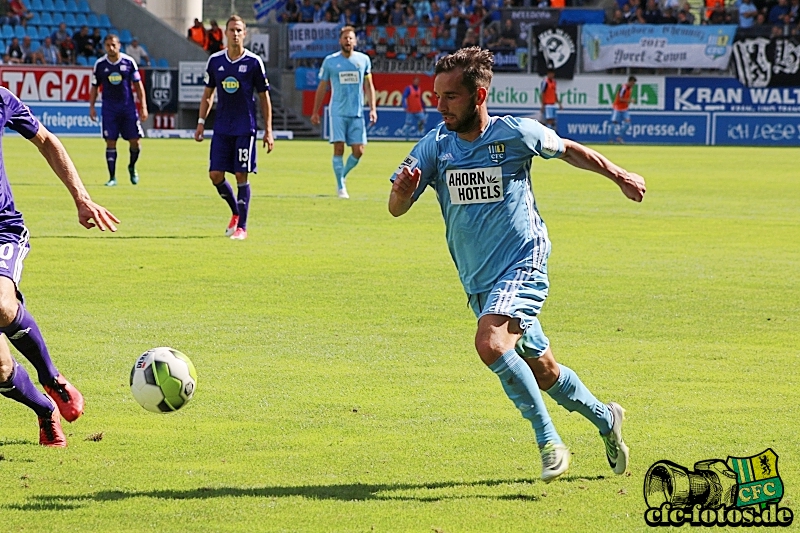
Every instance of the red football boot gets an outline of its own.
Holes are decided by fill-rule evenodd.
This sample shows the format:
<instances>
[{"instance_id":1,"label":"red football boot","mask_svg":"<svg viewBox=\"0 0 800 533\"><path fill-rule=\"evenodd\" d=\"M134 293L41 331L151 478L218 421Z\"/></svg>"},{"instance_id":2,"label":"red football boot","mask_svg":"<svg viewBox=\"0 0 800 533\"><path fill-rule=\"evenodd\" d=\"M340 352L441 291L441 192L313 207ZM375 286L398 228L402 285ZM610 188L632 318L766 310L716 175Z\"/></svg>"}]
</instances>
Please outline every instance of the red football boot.
<instances>
[{"instance_id":1,"label":"red football boot","mask_svg":"<svg viewBox=\"0 0 800 533\"><path fill-rule=\"evenodd\" d=\"M40 429L40 445L51 447L58 447L62 448L67 447L67 441L61 426L59 411L56 406L49 418L38 418Z\"/></svg>"},{"instance_id":2,"label":"red football boot","mask_svg":"<svg viewBox=\"0 0 800 533\"><path fill-rule=\"evenodd\" d=\"M81 393L62 376L64 375L59 375L49 384L43 386L47 393L55 402L64 419L69 422L73 422L79 418L84 412L84 399Z\"/></svg>"}]
</instances>

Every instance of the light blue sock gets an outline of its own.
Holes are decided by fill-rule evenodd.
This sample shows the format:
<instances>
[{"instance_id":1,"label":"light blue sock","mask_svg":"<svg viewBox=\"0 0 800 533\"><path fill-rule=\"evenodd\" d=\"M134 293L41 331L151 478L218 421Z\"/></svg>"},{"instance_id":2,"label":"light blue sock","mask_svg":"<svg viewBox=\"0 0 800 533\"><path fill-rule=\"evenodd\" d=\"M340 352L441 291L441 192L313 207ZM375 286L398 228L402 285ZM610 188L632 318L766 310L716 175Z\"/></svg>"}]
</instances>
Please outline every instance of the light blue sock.
<instances>
[{"instance_id":1,"label":"light blue sock","mask_svg":"<svg viewBox=\"0 0 800 533\"><path fill-rule=\"evenodd\" d=\"M569 368L559 364L560 374L555 384L546 391L557 403L572 412L577 411L595 425L603 436L611 431L612 421L612 415L608 407L597 399L582 382L575 372Z\"/></svg>"},{"instance_id":2,"label":"light blue sock","mask_svg":"<svg viewBox=\"0 0 800 533\"><path fill-rule=\"evenodd\" d=\"M336 179L338 189L344 188L343 165L343 157L334 155L332 160L333 164L333 168Z\"/></svg>"},{"instance_id":3,"label":"light blue sock","mask_svg":"<svg viewBox=\"0 0 800 533\"><path fill-rule=\"evenodd\" d=\"M351 154L348 158L343 171L343 178L346 178L349 172L358 164L360 159L355 157Z\"/></svg>"},{"instance_id":4,"label":"light blue sock","mask_svg":"<svg viewBox=\"0 0 800 533\"><path fill-rule=\"evenodd\" d=\"M534 376L530 368L513 348L488 367L499 377L504 390L509 398L521 412L523 417L530 421L535 432L537 444L541 447L549 441L557 444L562 442L552 422Z\"/></svg>"}]
</instances>

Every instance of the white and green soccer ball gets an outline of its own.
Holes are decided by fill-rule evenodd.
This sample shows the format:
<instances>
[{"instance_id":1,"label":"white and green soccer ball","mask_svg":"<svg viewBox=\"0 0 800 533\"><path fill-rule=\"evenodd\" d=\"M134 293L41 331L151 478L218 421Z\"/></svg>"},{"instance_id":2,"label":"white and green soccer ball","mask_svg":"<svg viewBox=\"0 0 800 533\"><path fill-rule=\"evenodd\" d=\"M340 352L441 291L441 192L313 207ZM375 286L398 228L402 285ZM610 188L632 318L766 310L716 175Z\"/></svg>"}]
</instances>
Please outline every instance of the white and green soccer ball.
<instances>
[{"instance_id":1,"label":"white and green soccer ball","mask_svg":"<svg viewBox=\"0 0 800 533\"><path fill-rule=\"evenodd\" d=\"M192 398L196 388L197 380L197 374L194 365L186 355L181 352L168 347L157 347L147 351L137 358L130 375L130 384L132 393L137 402L147 410L157 413L169 413L184 407Z\"/></svg>"}]
</instances>

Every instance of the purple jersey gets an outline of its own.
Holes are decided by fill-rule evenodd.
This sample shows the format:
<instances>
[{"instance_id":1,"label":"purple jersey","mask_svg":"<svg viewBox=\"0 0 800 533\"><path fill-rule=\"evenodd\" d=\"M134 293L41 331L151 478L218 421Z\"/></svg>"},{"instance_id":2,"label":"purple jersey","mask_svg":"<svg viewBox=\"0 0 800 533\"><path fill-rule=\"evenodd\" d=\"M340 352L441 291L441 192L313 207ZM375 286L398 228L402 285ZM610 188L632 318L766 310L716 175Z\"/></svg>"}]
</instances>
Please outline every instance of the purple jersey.
<instances>
[{"instance_id":1,"label":"purple jersey","mask_svg":"<svg viewBox=\"0 0 800 533\"><path fill-rule=\"evenodd\" d=\"M0 227L18 224L22 224L22 215L16 210L10 185L6 173L2 153L2 136L6 127L18 132L27 139L33 138L39 130L39 123L28 107L24 104L12 93L4 87L0 87Z\"/></svg>"},{"instance_id":2,"label":"purple jersey","mask_svg":"<svg viewBox=\"0 0 800 533\"><path fill-rule=\"evenodd\" d=\"M254 94L269 91L269 85L261 58L246 49L243 55L232 62L227 54L227 49L210 55L207 63L205 75L205 86L217 89L218 99L216 116L214 124L214 132L229 135L254 135L256 131L256 119Z\"/></svg>"},{"instance_id":3,"label":"purple jersey","mask_svg":"<svg viewBox=\"0 0 800 533\"><path fill-rule=\"evenodd\" d=\"M103 98L103 115L129 113L137 110L133 97L132 83L142 81L135 59L121 52L119 59L112 63L105 54L97 60L94 65L92 81L93 87L101 86Z\"/></svg>"}]
</instances>

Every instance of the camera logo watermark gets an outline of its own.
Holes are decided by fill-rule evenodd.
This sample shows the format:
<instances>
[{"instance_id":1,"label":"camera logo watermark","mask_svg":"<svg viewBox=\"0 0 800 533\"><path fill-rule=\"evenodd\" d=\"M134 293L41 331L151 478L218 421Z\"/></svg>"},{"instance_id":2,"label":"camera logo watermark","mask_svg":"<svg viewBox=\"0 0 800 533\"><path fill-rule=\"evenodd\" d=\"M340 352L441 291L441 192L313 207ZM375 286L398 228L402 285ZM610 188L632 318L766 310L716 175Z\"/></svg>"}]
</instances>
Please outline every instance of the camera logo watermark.
<instances>
[{"instance_id":1,"label":"camera logo watermark","mask_svg":"<svg viewBox=\"0 0 800 533\"><path fill-rule=\"evenodd\" d=\"M644 479L644 497L648 508L644 514L645 521L650 527L690 525L695 526L738 526L742 527L763 526L776 526L787 527L793 523L793 513L791 509L779 506L785 488L778 472L778 455L769 448L755 456L747 457L728 457L726 461L717 458L696 462L693 471L667 460L658 461L649 468Z\"/></svg>"}]
</instances>

